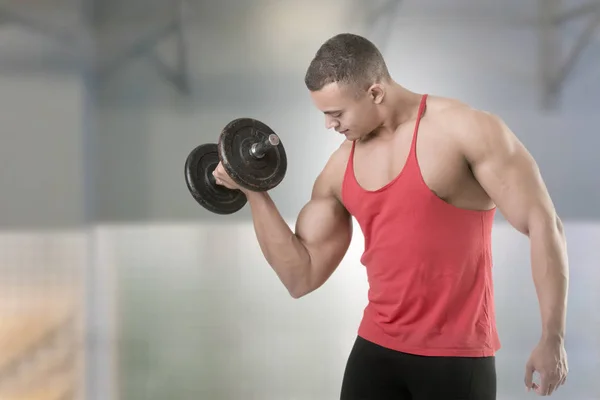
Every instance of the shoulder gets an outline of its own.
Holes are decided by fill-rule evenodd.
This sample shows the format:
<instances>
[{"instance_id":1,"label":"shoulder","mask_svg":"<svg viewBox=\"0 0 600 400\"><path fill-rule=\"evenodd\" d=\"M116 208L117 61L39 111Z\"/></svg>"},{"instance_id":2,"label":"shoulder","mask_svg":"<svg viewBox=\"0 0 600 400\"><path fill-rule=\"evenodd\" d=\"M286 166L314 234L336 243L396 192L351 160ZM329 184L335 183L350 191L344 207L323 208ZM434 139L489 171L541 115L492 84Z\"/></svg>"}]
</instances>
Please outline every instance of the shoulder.
<instances>
[{"instance_id":1,"label":"shoulder","mask_svg":"<svg viewBox=\"0 0 600 400\"><path fill-rule=\"evenodd\" d=\"M332 195L339 199L341 198L341 188L346 168L352 148L352 142L346 140L332 153L321 172L319 174L315 182L313 193L314 196Z\"/></svg>"},{"instance_id":2,"label":"shoulder","mask_svg":"<svg viewBox=\"0 0 600 400\"><path fill-rule=\"evenodd\" d=\"M510 147L519 143L516 137L501 117L493 113L475 108L469 105L454 99L435 98L431 118L443 134L449 136L462 151L467 158L475 157L479 154L489 152L495 149Z\"/></svg>"},{"instance_id":3,"label":"shoulder","mask_svg":"<svg viewBox=\"0 0 600 400\"><path fill-rule=\"evenodd\" d=\"M345 140L339 146L330 156L326 164L321 173L322 175L330 177L339 175L340 173L344 173L349 159L352 147L352 142Z\"/></svg>"},{"instance_id":4,"label":"shoulder","mask_svg":"<svg viewBox=\"0 0 600 400\"><path fill-rule=\"evenodd\" d=\"M445 125L452 131L463 130L469 128L481 128L485 125L496 125L503 122L498 116L492 113L472 107L472 106L456 99L437 97L432 97L428 104L427 111L431 113L430 116L436 123Z\"/></svg>"}]
</instances>

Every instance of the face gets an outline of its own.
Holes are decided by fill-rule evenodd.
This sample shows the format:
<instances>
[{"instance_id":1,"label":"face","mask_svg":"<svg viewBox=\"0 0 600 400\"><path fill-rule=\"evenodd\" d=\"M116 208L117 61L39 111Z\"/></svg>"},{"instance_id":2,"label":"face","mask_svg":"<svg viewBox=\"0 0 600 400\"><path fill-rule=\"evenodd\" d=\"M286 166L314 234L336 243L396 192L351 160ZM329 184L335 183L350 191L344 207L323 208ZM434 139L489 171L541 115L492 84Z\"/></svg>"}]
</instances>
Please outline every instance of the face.
<instances>
[{"instance_id":1,"label":"face","mask_svg":"<svg viewBox=\"0 0 600 400\"><path fill-rule=\"evenodd\" d=\"M374 85L363 93L356 94L346 87L338 85L337 83L332 83L327 85L320 90L311 93L312 100L316 106L325 116L326 129L334 129L338 132L345 135L348 140L354 141L366 137L379 127L381 123L380 106L385 92L382 86L378 85Z\"/></svg>"}]
</instances>

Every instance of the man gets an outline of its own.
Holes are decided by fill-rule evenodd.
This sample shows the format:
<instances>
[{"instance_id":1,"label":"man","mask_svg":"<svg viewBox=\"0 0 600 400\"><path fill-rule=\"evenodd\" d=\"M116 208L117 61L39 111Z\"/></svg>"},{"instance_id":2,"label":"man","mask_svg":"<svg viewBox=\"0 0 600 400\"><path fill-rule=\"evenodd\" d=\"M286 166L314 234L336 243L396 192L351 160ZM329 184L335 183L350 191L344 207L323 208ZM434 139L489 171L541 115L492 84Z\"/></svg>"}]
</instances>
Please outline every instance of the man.
<instances>
[{"instance_id":1,"label":"man","mask_svg":"<svg viewBox=\"0 0 600 400\"><path fill-rule=\"evenodd\" d=\"M566 247L562 225L533 158L500 118L451 99L416 94L394 82L378 49L368 39L352 34L340 34L326 41L317 52L306 73L305 82L316 107L325 115L326 125L347 138L331 156L314 184L311 199L298 215L295 231L291 231L267 193L253 193L237 186L219 165L214 173L218 184L244 191L250 205L258 241L267 261L294 298L305 296L323 285L344 257L351 239L351 217L356 218L365 236L365 251L360 261L366 266L369 283L368 303L344 375L340 399L485 400L496 399L495 353L500 347L496 326L492 283L491 232L496 206L515 228L530 238L532 270L541 312L542 323L541 336L526 365L525 385L541 395L549 395L564 383L568 371L564 342L568 279ZM540 384L533 383L533 372L540 373Z\"/></svg>"}]
</instances>

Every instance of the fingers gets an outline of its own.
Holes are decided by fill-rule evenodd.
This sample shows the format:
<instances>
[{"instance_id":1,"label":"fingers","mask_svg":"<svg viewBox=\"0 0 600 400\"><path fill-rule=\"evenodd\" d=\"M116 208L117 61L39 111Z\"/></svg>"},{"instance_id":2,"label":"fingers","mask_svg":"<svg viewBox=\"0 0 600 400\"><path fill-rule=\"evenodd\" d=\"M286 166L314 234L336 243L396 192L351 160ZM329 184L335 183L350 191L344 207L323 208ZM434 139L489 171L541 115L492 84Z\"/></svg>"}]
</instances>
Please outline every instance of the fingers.
<instances>
[{"instance_id":1,"label":"fingers","mask_svg":"<svg viewBox=\"0 0 600 400\"><path fill-rule=\"evenodd\" d=\"M221 185L224 183L224 179L228 176L227 175L221 163L220 162L212 173L215 179L216 183Z\"/></svg>"},{"instance_id":2,"label":"fingers","mask_svg":"<svg viewBox=\"0 0 600 400\"><path fill-rule=\"evenodd\" d=\"M238 189L237 185L233 182L220 162L215 169L212 174L215 179L215 183L218 185L223 186L229 189Z\"/></svg>"},{"instance_id":3,"label":"fingers","mask_svg":"<svg viewBox=\"0 0 600 400\"><path fill-rule=\"evenodd\" d=\"M222 177L226 175L224 168L221 163L219 163L213 172L213 176L216 178L222 179Z\"/></svg>"},{"instance_id":4,"label":"fingers","mask_svg":"<svg viewBox=\"0 0 600 400\"><path fill-rule=\"evenodd\" d=\"M537 385L533 383L533 376L534 370L533 366L529 363L528 362L526 366L525 377L524 382L527 389L527 391L534 389L534 391L537 387Z\"/></svg>"},{"instance_id":5,"label":"fingers","mask_svg":"<svg viewBox=\"0 0 600 400\"><path fill-rule=\"evenodd\" d=\"M540 384L536 392L540 395L544 396L548 395L551 385L550 383L547 375L543 373L540 373Z\"/></svg>"},{"instance_id":6,"label":"fingers","mask_svg":"<svg viewBox=\"0 0 600 400\"><path fill-rule=\"evenodd\" d=\"M561 385L563 385L566 379L566 375L558 376L549 376L541 374L541 380L540 385L534 384L535 388L534 389L536 393L542 396L549 396L556 392Z\"/></svg>"},{"instance_id":7,"label":"fingers","mask_svg":"<svg viewBox=\"0 0 600 400\"><path fill-rule=\"evenodd\" d=\"M223 179L216 176L215 177L215 183L220 186L223 186L229 189L237 189L237 187L228 180Z\"/></svg>"},{"instance_id":8,"label":"fingers","mask_svg":"<svg viewBox=\"0 0 600 400\"><path fill-rule=\"evenodd\" d=\"M558 391L559 387L563 385L566 377L564 376L560 377L559 376L555 383L551 383L549 388L548 395L550 395Z\"/></svg>"},{"instance_id":9,"label":"fingers","mask_svg":"<svg viewBox=\"0 0 600 400\"><path fill-rule=\"evenodd\" d=\"M533 383L533 376L535 369L529 362L526 366L525 377L524 381L528 392L532 390L539 395L543 396L547 396L551 394L555 387L548 378L546 374L540 373L540 384Z\"/></svg>"},{"instance_id":10,"label":"fingers","mask_svg":"<svg viewBox=\"0 0 600 400\"><path fill-rule=\"evenodd\" d=\"M535 392L542 396L547 396L551 394L552 393L553 385L542 379L542 381L539 387Z\"/></svg>"},{"instance_id":11,"label":"fingers","mask_svg":"<svg viewBox=\"0 0 600 400\"><path fill-rule=\"evenodd\" d=\"M563 385L565 383L567 376L566 374L563 374L555 385L553 385L553 390L549 393L552 393L558 391L559 387Z\"/></svg>"},{"instance_id":12,"label":"fingers","mask_svg":"<svg viewBox=\"0 0 600 400\"><path fill-rule=\"evenodd\" d=\"M537 394L541 396L550 396L561 386L565 383L568 373L568 367L566 363L566 359L561 359L558 365L554 363L555 358L546 358L534 353L528 361L526 365L524 382L528 392L532 390ZM538 383L533 383L533 375L537 371L539 379Z\"/></svg>"},{"instance_id":13,"label":"fingers","mask_svg":"<svg viewBox=\"0 0 600 400\"><path fill-rule=\"evenodd\" d=\"M560 386L564 385L565 381L566 383L567 375L564 375L560 382L558 386Z\"/></svg>"}]
</instances>

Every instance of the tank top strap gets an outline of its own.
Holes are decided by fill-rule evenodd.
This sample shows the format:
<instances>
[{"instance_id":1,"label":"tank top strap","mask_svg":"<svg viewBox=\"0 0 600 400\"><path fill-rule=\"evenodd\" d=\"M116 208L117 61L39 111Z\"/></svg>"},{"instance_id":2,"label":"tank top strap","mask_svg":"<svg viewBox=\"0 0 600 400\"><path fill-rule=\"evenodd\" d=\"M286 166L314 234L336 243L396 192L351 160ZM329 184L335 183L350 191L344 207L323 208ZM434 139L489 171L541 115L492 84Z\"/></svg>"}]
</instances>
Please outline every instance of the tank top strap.
<instances>
[{"instance_id":1,"label":"tank top strap","mask_svg":"<svg viewBox=\"0 0 600 400\"><path fill-rule=\"evenodd\" d=\"M352 141L350 150L348 158L346 164L346 168L344 173L344 177L342 183L342 199L344 193L347 188L347 184L348 185L352 183L355 183L354 166L354 157L356 141Z\"/></svg>"},{"instance_id":2,"label":"tank top strap","mask_svg":"<svg viewBox=\"0 0 600 400\"><path fill-rule=\"evenodd\" d=\"M353 167L354 154L355 152L356 141L352 141L351 146L349 157L349 164Z\"/></svg>"},{"instance_id":3,"label":"tank top strap","mask_svg":"<svg viewBox=\"0 0 600 400\"><path fill-rule=\"evenodd\" d=\"M416 146L418 133L421 120L425 112L426 108L426 102L428 95L424 94L422 97L421 102L419 108L412 139L410 151L410 158L416 160Z\"/></svg>"}]
</instances>

